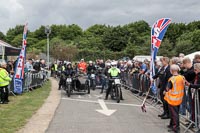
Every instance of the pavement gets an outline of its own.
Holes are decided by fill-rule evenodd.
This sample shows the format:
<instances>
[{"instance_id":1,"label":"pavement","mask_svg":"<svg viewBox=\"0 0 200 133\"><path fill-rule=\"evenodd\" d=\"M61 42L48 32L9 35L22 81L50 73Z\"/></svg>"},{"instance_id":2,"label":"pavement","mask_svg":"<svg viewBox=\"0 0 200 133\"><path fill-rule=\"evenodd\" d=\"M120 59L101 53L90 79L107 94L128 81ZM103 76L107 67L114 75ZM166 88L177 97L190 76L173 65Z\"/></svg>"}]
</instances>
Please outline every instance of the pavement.
<instances>
[{"instance_id":1,"label":"pavement","mask_svg":"<svg viewBox=\"0 0 200 133\"><path fill-rule=\"evenodd\" d=\"M39 110L28 120L26 125L21 129L16 133L44 133L48 127L50 122L52 120L56 110L60 102L61 94L58 90L58 85L57 81L53 78L50 78L51 84L51 90L50 94L46 100L45 101L45 102Z\"/></svg>"}]
</instances>

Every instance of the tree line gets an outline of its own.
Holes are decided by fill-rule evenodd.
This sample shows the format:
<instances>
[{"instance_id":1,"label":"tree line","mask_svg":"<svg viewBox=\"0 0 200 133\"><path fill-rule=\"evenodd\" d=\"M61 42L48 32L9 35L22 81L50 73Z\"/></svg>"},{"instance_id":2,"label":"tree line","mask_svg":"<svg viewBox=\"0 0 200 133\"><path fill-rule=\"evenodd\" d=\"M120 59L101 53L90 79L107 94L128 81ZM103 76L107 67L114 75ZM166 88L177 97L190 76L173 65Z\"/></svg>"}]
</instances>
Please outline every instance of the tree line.
<instances>
[{"instance_id":1,"label":"tree line","mask_svg":"<svg viewBox=\"0 0 200 133\"><path fill-rule=\"evenodd\" d=\"M88 60L91 59L102 58L104 59L113 58L117 59L125 56L133 58L136 55L150 55L150 34L151 28L148 23L143 20L135 22L124 25L112 26L108 25L96 24L84 30L79 26L75 24L67 25L51 25L50 44L50 52L51 56L57 59L70 59L68 60L84 58ZM187 24L183 23L171 23L161 44L158 54L164 56L170 56L168 57L176 56L180 53L188 54L200 50L200 21L195 21ZM32 53L35 55L41 53L46 53L46 42L45 26L42 25L34 31L28 31L27 44L28 53ZM23 25L16 25L16 28L10 28L5 35L0 31L0 39L5 41L16 47L21 47L23 29Z\"/></svg>"}]
</instances>

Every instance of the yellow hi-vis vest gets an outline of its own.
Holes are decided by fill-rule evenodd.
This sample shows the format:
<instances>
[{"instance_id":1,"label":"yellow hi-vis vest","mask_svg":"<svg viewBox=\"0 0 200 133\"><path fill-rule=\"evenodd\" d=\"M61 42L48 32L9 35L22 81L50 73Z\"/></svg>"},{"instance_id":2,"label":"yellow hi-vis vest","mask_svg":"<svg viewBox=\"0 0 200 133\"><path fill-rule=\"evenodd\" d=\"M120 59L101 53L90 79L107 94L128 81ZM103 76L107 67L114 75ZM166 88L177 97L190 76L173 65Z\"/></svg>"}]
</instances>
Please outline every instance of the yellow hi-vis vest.
<instances>
[{"instance_id":1,"label":"yellow hi-vis vest","mask_svg":"<svg viewBox=\"0 0 200 133\"><path fill-rule=\"evenodd\" d=\"M65 67L63 65L62 67L62 71L65 71Z\"/></svg>"},{"instance_id":2,"label":"yellow hi-vis vest","mask_svg":"<svg viewBox=\"0 0 200 133\"><path fill-rule=\"evenodd\" d=\"M56 64L54 64L54 67L55 71L58 71L58 65Z\"/></svg>"},{"instance_id":3,"label":"yellow hi-vis vest","mask_svg":"<svg viewBox=\"0 0 200 133\"><path fill-rule=\"evenodd\" d=\"M183 76L179 75L175 76L173 76L167 81L171 81L172 83L172 89L171 89L167 92L166 93L164 98L168 103L169 104L173 106L177 106L181 104L182 102L182 101L184 94L184 85L185 81Z\"/></svg>"},{"instance_id":4,"label":"yellow hi-vis vest","mask_svg":"<svg viewBox=\"0 0 200 133\"><path fill-rule=\"evenodd\" d=\"M8 73L4 68L0 68L0 87L3 87L9 85L9 82L13 79L10 78Z\"/></svg>"}]
</instances>

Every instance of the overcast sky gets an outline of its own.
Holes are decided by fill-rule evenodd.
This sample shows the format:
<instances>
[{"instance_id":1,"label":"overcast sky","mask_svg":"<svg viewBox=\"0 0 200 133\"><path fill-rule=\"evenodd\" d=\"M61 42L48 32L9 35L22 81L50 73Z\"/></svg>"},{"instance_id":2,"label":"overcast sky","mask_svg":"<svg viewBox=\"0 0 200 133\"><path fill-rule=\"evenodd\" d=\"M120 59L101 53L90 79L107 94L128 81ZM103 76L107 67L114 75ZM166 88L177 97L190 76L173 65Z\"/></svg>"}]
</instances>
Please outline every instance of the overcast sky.
<instances>
[{"instance_id":1,"label":"overcast sky","mask_svg":"<svg viewBox=\"0 0 200 133\"><path fill-rule=\"evenodd\" d=\"M159 18L163 17L167 17L172 18L172 22L182 22L186 23L191 22L195 20L200 20L200 0L0 0L0 31L5 32L10 28L14 27L18 24L23 24L28 21L29 25L29 30L33 31L42 25L61 24L77 24L84 29L95 24L118 25L122 24L126 24L140 20L145 20L151 25Z\"/></svg>"}]
</instances>

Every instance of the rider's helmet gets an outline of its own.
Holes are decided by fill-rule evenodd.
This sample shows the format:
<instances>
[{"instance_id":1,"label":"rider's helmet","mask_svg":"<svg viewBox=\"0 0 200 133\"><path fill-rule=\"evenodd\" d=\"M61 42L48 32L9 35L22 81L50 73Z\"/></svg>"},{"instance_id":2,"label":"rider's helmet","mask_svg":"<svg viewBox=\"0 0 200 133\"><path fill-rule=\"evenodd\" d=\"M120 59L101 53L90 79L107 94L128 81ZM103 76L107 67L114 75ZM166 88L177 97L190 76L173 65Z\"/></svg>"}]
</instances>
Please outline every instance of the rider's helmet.
<instances>
[{"instance_id":1,"label":"rider's helmet","mask_svg":"<svg viewBox=\"0 0 200 133\"><path fill-rule=\"evenodd\" d=\"M106 63L105 65L108 67L112 66L111 65L111 63Z\"/></svg>"},{"instance_id":2,"label":"rider's helmet","mask_svg":"<svg viewBox=\"0 0 200 133\"><path fill-rule=\"evenodd\" d=\"M111 66L114 67L118 66L117 65L117 63L118 62L115 61L111 62Z\"/></svg>"},{"instance_id":3,"label":"rider's helmet","mask_svg":"<svg viewBox=\"0 0 200 133\"><path fill-rule=\"evenodd\" d=\"M93 64L93 62L91 61L89 61L89 64Z\"/></svg>"},{"instance_id":4,"label":"rider's helmet","mask_svg":"<svg viewBox=\"0 0 200 133\"><path fill-rule=\"evenodd\" d=\"M67 67L69 68L73 67L72 66L71 62L67 62Z\"/></svg>"}]
</instances>

